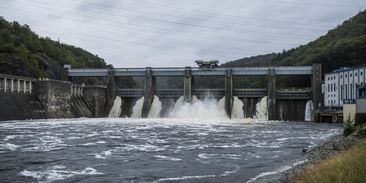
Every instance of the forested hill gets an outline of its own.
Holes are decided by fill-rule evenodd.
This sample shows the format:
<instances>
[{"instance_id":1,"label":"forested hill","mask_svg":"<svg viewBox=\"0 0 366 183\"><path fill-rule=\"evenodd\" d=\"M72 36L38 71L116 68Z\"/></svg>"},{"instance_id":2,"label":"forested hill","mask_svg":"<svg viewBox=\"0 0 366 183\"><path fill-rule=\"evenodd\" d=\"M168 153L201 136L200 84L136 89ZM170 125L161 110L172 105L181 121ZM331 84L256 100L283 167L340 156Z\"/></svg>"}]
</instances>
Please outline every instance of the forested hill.
<instances>
[{"instance_id":1,"label":"forested hill","mask_svg":"<svg viewBox=\"0 0 366 183\"><path fill-rule=\"evenodd\" d=\"M61 79L61 70L64 64L69 64L77 68L90 67L99 68L107 66L104 60L96 55L94 55L80 48L60 43L49 38L42 38L32 32L28 25L21 25L16 22L10 23L0 16L0 73L5 74L9 74L21 76L36 77L47 77L55 79Z\"/></svg>"},{"instance_id":2,"label":"forested hill","mask_svg":"<svg viewBox=\"0 0 366 183\"><path fill-rule=\"evenodd\" d=\"M366 11L364 11L346 21L341 25L334 29L329 31L325 36L322 36L318 39L309 43L306 45L276 54L271 54L241 59L223 64L223 66L257 66L270 64L275 66L294 65L311 65L314 63L319 63L323 64L324 72L329 72L334 69L341 66L354 66L366 64Z\"/></svg>"}]
</instances>

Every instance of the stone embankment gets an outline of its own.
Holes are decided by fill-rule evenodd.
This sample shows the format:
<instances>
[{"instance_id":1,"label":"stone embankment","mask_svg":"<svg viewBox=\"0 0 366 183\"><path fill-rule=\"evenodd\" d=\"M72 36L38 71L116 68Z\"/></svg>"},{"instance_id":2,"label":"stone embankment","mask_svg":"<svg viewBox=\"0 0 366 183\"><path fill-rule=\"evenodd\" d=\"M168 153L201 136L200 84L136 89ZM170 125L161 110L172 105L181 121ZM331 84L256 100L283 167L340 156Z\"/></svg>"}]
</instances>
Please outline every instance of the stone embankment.
<instances>
[{"instance_id":1,"label":"stone embankment","mask_svg":"<svg viewBox=\"0 0 366 183\"><path fill-rule=\"evenodd\" d=\"M342 135L338 135L334 137L330 140L323 144L310 149L303 149L303 157L295 161L303 163L294 163L291 168L287 168L283 170L276 173L271 174L271 173L266 176L261 177L249 182L252 183L286 183L297 174L301 172L306 166L319 161L333 157L337 153L341 151L346 150L352 146L357 143L362 139L366 137L366 127L353 134L346 137Z\"/></svg>"}]
</instances>

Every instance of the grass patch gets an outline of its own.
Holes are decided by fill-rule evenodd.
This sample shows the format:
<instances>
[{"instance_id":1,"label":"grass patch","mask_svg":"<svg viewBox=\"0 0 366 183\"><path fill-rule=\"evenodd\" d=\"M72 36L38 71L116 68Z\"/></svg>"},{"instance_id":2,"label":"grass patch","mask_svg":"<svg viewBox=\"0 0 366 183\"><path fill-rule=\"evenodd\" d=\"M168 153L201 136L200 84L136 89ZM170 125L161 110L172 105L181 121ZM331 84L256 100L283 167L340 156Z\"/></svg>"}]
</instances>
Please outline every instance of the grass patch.
<instances>
[{"instance_id":1,"label":"grass patch","mask_svg":"<svg viewBox=\"0 0 366 183\"><path fill-rule=\"evenodd\" d=\"M335 156L335 157L325 160L319 162L308 166L298 175L293 178L289 183L366 183L366 140L363 140L348 150L340 153Z\"/></svg>"}]
</instances>

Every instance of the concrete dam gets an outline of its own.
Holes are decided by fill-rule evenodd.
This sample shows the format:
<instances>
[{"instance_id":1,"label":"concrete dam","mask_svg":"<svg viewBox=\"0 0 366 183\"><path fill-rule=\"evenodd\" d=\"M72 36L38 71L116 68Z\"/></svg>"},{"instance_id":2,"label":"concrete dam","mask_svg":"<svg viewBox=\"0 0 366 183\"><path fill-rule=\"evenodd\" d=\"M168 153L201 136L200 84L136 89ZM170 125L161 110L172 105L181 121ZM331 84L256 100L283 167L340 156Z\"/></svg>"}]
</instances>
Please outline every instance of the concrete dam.
<instances>
[{"instance_id":1,"label":"concrete dam","mask_svg":"<svg viewBox=\"0 0 366 183\"><path fill-rule=\"evenodd\" d=\"M79 79L94 78L92 79L100 78L106 81L106 88L94 86L95 91L89 87L88 91L92 93L96 97L105 96L105 101L109 104L104 105L108 111L112 110L112 116L119 117L170 117L169 113L173 113L177 106L184 107L186 111L195 106L202 105L204 109L210 106L215 106L220 113L224 112L227 117L231 118L233 114L236 116L241 116L245 118L252 118L259 115L260 110L257 106L261 106L265 108L265 117L269 120L288 120L303 121L306 117L309 121L309 115L304 111L318 108L321 102L321 77L322 73L320 64L315 64L311 66L267 67L248 67L226 68L221 67L213 68L179 67L171 68L142 68L82 69L66 68L65 80L75 82ZM276 82L278 77L287 77L289 76L301 76L308 77L311 81L311 85L303 88L277 88ZM266 87L260 88L247 88L243 86L234 86L234 79L239 79L242 77L266 77ZM193 85L198 77L204 77L208 82L220 77L224 82L224 86L220 88L204 88ZM159 78L178 78L182 80L183 86L179 88L157 87L160 82L165 82ZM120 78L138 78L143 81L140 88L136 86L127 88L122 85L124 80ZM94 113L102 113L104 106L100 103L94 107ZM188 103L188 107L183 105Z\"/></svg>"}]
</instances>

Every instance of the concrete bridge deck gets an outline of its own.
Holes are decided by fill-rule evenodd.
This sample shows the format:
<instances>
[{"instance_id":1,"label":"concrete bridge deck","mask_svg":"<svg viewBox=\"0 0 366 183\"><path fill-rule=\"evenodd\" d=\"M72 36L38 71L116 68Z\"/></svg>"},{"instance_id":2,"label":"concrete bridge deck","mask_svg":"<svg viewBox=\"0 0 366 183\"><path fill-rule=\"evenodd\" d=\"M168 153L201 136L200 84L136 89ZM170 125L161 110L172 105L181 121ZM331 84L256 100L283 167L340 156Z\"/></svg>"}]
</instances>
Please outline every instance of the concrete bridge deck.
<instances>
[{"instance_id":1,"label":"concrete bridge deck","mask_svg":"<svg viewBox=\"0 0 366 183\"><path fill-rule=\"evenodd\" d=\"M86 69L69 69L69 77L108 77L108 72L112 72L114 76L118 76L123 77L123 76L132 77L144 77L147 70L151 70L153 76L184 76L188 68L191 72L191 76L226 76L226 69L232 69L232 76L265 76L269 74L269 70L272 69L275 71L275 75L312 75L313 71L312 66L296 66L292 67L243 67L225 68L221 67L209 69L202 69L194 67L177 67L155 68L115 68L110 70L108 69L92 69L94 68Z\"/></svg>"}]
</instances>

